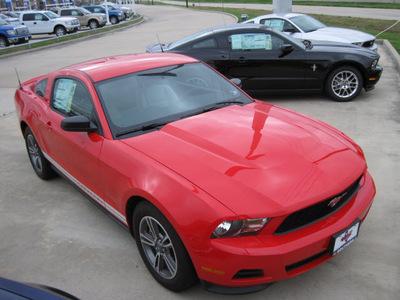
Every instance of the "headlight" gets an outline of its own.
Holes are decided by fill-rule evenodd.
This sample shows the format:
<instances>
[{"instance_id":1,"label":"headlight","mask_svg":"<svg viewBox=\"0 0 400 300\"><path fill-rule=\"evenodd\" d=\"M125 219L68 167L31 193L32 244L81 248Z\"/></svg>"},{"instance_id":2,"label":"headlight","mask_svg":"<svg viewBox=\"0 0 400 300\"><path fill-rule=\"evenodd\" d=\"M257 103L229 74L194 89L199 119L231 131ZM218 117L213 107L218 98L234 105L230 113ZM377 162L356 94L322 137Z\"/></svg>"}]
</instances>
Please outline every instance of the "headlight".
<instances>
[{"instance_id":1,"label":"headlight","mask_svg":"<svg viewBox=\"0 0 400 300\"><path fill-rule=\"evenodd\" d=\"M68 25L72 25L72 21L65 21L65 24Z\"/></svg>"},{"instance_id":2,"label":"headlight","mask_svg":"<svg viewBox=\"0 0 400 300\"><path fill-rule=\"evenodd\" d=\"M265 226L269 220L269 218L263 218L259 219L236 220L232 221L225 221L218 225L212 234L211 238L225 238L242 236L255 235L259 233Z\"/></svg>"},{"instance_id":3,"label":"headlight","mask_svg":"<svg viewBox=\"0 0 400 300\"><path fill-rule=\"evenodd\" d=\"M16 34L15 30L9 30L6 32L10 35L16 35Z\"/></svg>"},{"instance_id":4,"label":"headlight","mask_svg":"<svg viewBox=\"0 0 400 300\"><path fill-rule=\"evenodd\" d=\"M376 68L376 67L378 63L378 60L380 59L376 59L374 60L373 61L371 67L372 69Z\"/></svg>"},{"instance_id":5,"label":"headlight","mask_svg":"<svg viewBox=\"0 0 400 300\"><path fill-rule=\"evenodd\" d=\"M361 42L356 42L351 44L358 46L362 46L363 43Z\"/></svg>"}]
</instances>

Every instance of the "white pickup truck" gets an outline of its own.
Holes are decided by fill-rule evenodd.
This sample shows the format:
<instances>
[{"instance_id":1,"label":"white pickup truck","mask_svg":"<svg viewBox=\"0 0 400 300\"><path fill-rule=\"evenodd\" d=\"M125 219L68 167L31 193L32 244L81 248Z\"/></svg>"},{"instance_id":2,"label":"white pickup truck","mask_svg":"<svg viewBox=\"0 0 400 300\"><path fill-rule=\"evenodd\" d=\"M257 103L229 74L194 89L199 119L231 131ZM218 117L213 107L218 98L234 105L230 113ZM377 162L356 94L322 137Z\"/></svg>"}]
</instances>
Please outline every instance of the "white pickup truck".
<instances>
[{"instance_id":1,"label":"white pickup truck","mask_svg":"<svg viewBox=\"0 0 400 300\"><path fill-rule=\"evenodd\" d=\"M67 33L76 32L80 28L80 24L78 18L68 17L62 17L50 11L22 11L19 16L19 20L20 24L28 27L31 34L55 34L58 36L62 36Z\"/></svg>"}]
</instances>

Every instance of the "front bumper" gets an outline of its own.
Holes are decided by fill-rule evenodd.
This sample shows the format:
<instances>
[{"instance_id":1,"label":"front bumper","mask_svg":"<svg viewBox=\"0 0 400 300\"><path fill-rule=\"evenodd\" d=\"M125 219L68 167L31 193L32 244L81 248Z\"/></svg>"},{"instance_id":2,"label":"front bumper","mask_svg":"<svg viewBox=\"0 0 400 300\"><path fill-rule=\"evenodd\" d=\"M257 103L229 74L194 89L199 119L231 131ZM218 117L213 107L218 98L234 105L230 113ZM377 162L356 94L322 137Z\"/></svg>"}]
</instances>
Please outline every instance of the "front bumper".
<instances>
[{"instance_id":1,"label":"front bumper","mask_svg":"<svg viewBox=\"0 0 400 300\"><path fill-rule=\"evenodd\" d=\"M371 72L367 77L365 81L364 86L365 91L370 91L374 89L380 78L383 71L383 69L381 66L377 65Z\"/></svg>"},{"instance_id":2,"label":"front bumper","mask_svg":"<svg viewBox=\"0 0 400 300\"><path fill-rule=\"evenodd\" d=\"M67 33L68 32L75 32L80 29L80 24L76 25L72 25L66 26Z\"/></svg>"},{"instance_id":3,"label":"front bumper","mask_svg":"<svg viewBox=\"0 0 400 300\"><path fill-rule=\"evenodd\" d=\"M16 37L8 38L9 45L10 44L15 44L24 43L28 42L31 38L31 36L26 36L22 37Z\"/></svg>"},{"instance_id":4,"label":"front bumper","mask_svg":"<svg viewBox=\"0 0 400 300\"><path fill-rule=\"evenodd\" d=\"M370 209L375 193L375 187L372 179L368 171L360 181L361 186L355 196L335 213L318 222L292 232L281 235L275 235L267 232L268 225L258 236L223 239L210 239L209 251L200 255L194 262L200 279L206 283L205 287L216 292L225 293L231 288L239 293L256 291L264 288L270 283L290 278L311 269L332 258L329 249L332 236L346 228L357 219L364 220Z\"/></svg>"}]
</instances>

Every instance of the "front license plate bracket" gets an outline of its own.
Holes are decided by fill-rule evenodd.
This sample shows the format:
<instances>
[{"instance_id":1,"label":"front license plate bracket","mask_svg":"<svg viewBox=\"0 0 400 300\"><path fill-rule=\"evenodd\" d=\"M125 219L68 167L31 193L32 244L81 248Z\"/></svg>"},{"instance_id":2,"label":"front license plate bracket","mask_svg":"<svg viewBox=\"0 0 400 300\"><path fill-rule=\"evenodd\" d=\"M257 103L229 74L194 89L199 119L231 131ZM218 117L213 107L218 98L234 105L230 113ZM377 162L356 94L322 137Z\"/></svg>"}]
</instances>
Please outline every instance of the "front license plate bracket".
<instances>
[{"instance_id":1,"label":"front license plate bracket","mask_svg":"<svg viewBox=\"0 0 400 300\"><path fill-rule=\"evenodd\" d=\"M342 251L353 242L357 237L359 232L360 224L361 223L360 219L358 219L354 222L348 227L343 230L332 236L329 247L330 253L333 257L334 256Z\"/></svg>"}]
</instances>

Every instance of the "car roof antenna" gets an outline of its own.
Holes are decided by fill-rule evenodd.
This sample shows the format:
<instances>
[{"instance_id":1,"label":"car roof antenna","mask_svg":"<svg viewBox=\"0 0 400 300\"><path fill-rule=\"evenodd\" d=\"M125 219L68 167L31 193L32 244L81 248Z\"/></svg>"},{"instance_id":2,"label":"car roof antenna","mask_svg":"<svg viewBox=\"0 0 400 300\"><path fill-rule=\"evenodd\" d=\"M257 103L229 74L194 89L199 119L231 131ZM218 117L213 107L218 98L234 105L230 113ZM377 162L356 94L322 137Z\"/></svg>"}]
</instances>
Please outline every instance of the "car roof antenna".
<instances>
[{"instance_id":1,"label":"car roof antenna","mask_svg":"<svg viewBox=\"0 0 400 300\"><path fill-rule=\"evenodd\" d=\"M164 52L162 45L160 41L160 39L158 33L156 33L157 37L161 50L161 52Z\"/></svg>"},{"instance_id":2,"label":"car roof antenna","mask_svg":"<svg viewBox=\"0 0 400 300\"><path fill-rule=\"evenodd\" d=\"M15 70L17 77L19 85L19 89L22 90L22 86L19 76L17 69L16 67Z\"/></svg>"}]
</instances>

